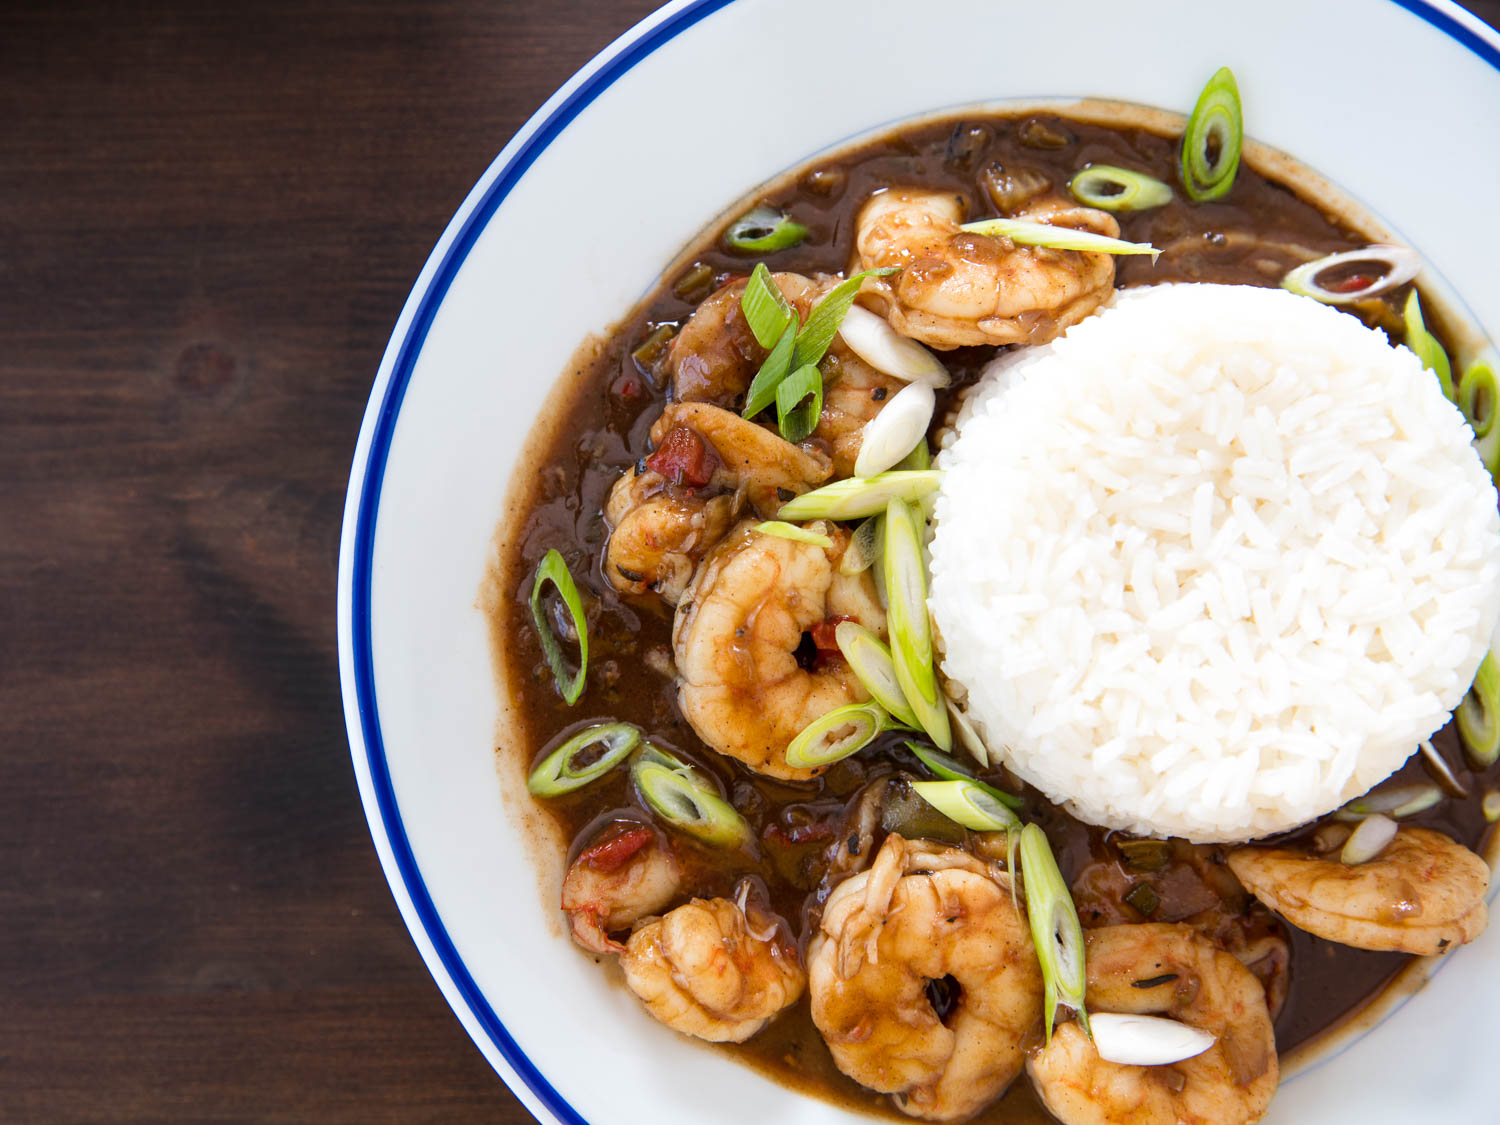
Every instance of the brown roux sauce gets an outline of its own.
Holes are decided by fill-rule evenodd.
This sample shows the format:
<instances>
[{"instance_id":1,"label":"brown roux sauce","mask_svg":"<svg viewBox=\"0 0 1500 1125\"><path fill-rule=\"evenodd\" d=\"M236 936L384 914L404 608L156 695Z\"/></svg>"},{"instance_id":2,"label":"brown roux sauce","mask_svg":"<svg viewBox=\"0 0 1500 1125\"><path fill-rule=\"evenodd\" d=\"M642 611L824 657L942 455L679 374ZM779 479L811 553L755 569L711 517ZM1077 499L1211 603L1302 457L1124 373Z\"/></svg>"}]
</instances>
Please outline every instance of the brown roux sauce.
<instances>
[{"instance_id":1,"label":"brown roux sauce","mask_svg":"<svg viewBox=\"0 0 1500 1125\"><path fill-rule=\"evenodd\" d=\"M600 570L608 530L601 512L610 487L625 468L650 451L646 435L668 398L664 382L630 355L657 324L680 324L723 279L748 273L756 259L724 251L719 228L704 237L693 261L710 267L713 281L684 292L680 283L692 266L669 278L616 327L591 364L578 371L544 457L522 469L532 475L522 521L502 539L493 627L514 695L510 702L525 739L502 752L519 757L522 773L543 752L583 725L602 719L628 720L718 778L755 833L754 854L716 852L679 836L673 840L688 873L688 896L729 895L740 877L754 874L806 944L819 910L820 856L841 827L845 806L867 781L900 770L925 773L893 737L806 784L767 779L705 749L677 710L674 685L648 665L648 653L669 654L671 613L657 598L630 600L617 595ZM1177 186L1176 140L1138 128L1113 128L1042 114L1023 117L971 117L918 125L817 163L760 199L792 215L810 230L803 245L764 257L773 271L842 272L850 260L856 213L871 191L896 184L941 188L963 195L973 219L996 213L982 185L991 167L1042 173L1062 197L1071 176L1088 163L1124 164ZM1179 847L1163 868L1146 874L1122 865L1117 836L1078 822L1030 791L1023 816L1043 824L1070 884L1093 888L1079 897L1084 925L1146 919L1119 896L1143 881L1160 891L1155 920L1174 920L1214 891L1226 925L1241 934L1279 934L1291 944L1289 982L1275 1030L1282 1053L1348 1020L1372 1001L1412 957L1336 946L1286 926L1240 892L1218 849ZM1124 238L1166 250L1154 268L1148 258L1116 258L1117 288L1179 280L1274 286L1300 260L1290 246L1321 254L1364 246L1373 239L1243 164L1230 194L1222 201L1193 205L1180 196L1155 211L1117 214ZM562 551L589 605L590 665L586 692L572 709L556 693L532 627L528 602L534 568L551 546ZM811 1023L805 998L749 1042L726 1049L790 1086L863 1111L907 1121L886 1100L840 1074ZM542 804L576 852L606 823L623 818L650 820L630 791L627 772L619 769L591 787ZM1444 801L1412 821L1439 829L1477 850L1487 832L1479 797L1500 780L1500 770L1470 774L1452 723L1433 739L1472 796ZM1050 1120L1023 1079L977 1120L1012 1125ZM1405 287L1356 309L1361 318L1398 338ZM958 389L972 381L995 349L971 348L942 354ZM1404 781L1430 781L1418 755L1397 776ZM1425 301L1430 327L1445 336L1439 310Z\"/></svg>"}]
</instances>

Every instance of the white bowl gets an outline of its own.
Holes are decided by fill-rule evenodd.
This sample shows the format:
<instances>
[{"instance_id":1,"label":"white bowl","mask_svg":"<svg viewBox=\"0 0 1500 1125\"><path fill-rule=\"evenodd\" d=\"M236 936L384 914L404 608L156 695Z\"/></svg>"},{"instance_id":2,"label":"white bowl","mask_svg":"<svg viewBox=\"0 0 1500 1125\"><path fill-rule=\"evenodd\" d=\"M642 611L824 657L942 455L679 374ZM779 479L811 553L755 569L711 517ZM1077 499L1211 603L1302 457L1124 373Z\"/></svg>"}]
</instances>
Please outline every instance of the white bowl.
<instances>
[{"instance_id":1,"label":"white bowl","mask_svg":"<svg viewBox=\"0 0 1500 1125\"><path fill-rule=\"evenodd\" d=\"M482 1052L542 1122L660 1123L859 1120L842 1110L786 1091L726 1057L668 1032L563 937L555 909L559 860L532 854L538 819L496 770L497 692L478 594L524 436L577 343L624 315L693 234L759 182L849 138L920 113L1000 100L1097 96L1185 110L1213 69L1229 64L1240 80L1251 135L1304 161L1347 190L1425 257L1431 271L1490 339L1500 339L1500 273L1494 269L1493 198L1500 171L1500 38L1450 3L1421 0L1273 0L1209 6L1198 0L1145 0L1129 6L1081 0L1022 5L990 0L931 0L919 5L863 0L679 0L630 31L570 80L505 148L456 214L417 280L380 366L354 457L339 565L339 643L346 715L355 768L375 844L402 914L436 981ZM1283 1085L1268 1121L1492 1120L1490 1037L1480 1030L1500 1007L1500 926L1464 950L1399 1012L1342 1053Z\"/></svg>"}]
</instances>

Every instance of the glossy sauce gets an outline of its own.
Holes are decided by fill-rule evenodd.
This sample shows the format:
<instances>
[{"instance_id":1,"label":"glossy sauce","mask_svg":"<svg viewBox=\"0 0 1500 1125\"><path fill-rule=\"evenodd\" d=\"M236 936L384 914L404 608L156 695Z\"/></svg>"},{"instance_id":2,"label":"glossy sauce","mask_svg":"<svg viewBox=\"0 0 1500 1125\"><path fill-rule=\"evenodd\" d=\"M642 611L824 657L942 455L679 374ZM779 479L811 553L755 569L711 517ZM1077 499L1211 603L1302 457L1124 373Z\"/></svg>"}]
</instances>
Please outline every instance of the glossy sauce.
<instances>
[{"instance_id":1,"label":"glossy sauce","mask_svg":"<svg viewBox=\"0 0 1500 1125\"><path fill-rule=\"evenodd\" d=\"M798 929L804 950L820 909L823 854L842 828L846 803L870 780L902 772L925 774L893 737L808 783L777 783L703 748L677 709L674 684L650 667L670 654L671 611L658 598L626 599L617 594L599 569L608 532L602 513L606 495L622 471L650 451L646 436L667 398L660 378L630 354L659 325L679 325L725 278L747 274L755 260L725 251L715 230L699 246L695 262L646 299L605 342L595 362L575 374L571 400L555 422L551 446L536 465L524 521L502 540L502 600L492 622L526 739L505 751L531 761L577 728L600 719L628 720L717 778L755 831L752 852L726 854L674 836L694 896L729 895L742 875L759 876L774 907ZM1114 129L1047 116L952 120L904 131L811 167L791 186L761 197L809 227L804 245L765 257L772 270L842 272L850 261L855 215L872 190L893 185L936 187L962 194L973 219L996 213L983 185L992 168L1046 175L1057 194L1085 163L1119 163L1176 184L1176 141L1138 128ZM1032 792L1023 816L1043 824L1069 882L1082 879L1113 898L1079 901L1085 925L1145 918L1118 896L1143 882L1160 892L1155 920L1172 920L1211 901L1227 925L1246 933L1281 933L1291 944L1290 984L1275 1028L1281 1052L1349 1019L1412 958L1335 946L1286 927L1242 893L1211 847L1176 856L1160 871L1142 872L1122 864L1117 837L1073 820ZM1232 192L1220 203L1191 204L1181 197L1154 211L1118 214L1124 239L1150 242L1165 252L1153 268L1148 258L1117 258L1117 287L1184 280L1273 286L1301 258L1290 246L1324 255L1370 242L1291 190L1242 166ZM590 662L587 691L571 709L557 696L534 634L528 603L535 565L551 546L562 551L589 605ZM905 1121L886 1100L839 1074L809 1018L806 998L743 1046L723 1048L798 1089ZM611 819L650 819L631 793L627 771L618 770L577 794L543 803L577 850ZM1433 740L1471 793L1414 818L1478 849L1486 830L1478 799L1498 778L1469 774L1452 725ZM1049 1120L1022 1078L977 1120L1026 1124ZM990 347L943 353L959 391L996 352ZM1401 289L1358 310L1367 322L1399 333ZM1402 770L1403 779L1428 781L1419 757Z\"/></svg>"}]
</instances>

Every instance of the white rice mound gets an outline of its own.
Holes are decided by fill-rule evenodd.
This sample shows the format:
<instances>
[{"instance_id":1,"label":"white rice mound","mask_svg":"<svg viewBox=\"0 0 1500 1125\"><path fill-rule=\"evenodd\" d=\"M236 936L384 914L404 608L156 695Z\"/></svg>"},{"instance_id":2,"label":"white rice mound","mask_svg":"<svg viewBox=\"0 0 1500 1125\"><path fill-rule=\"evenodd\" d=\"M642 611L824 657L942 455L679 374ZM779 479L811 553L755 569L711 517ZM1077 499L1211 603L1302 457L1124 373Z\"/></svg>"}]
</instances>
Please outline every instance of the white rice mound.
<instances>
[{"instance_id":1,"label":"white rice mound","mask_svg":"<svg viewBox=\"0 0 1500 1125\"><path fill-rule=\"evenodd\" d=\"M1331 810L1390 775L1445 721L1471 684L1500 615L1500 526L1496 493L1463 418L1415 356L1348 315L1285 291L1221 285L1170 285L1128 293L1051 344L1002 357L971 394L937 462L947 472L936 505L929 602L944 652L941 664L989 743L1017 774L1088 822L1147 835L1230 842L1291 829Z\"/></svg>"}]
</instances>

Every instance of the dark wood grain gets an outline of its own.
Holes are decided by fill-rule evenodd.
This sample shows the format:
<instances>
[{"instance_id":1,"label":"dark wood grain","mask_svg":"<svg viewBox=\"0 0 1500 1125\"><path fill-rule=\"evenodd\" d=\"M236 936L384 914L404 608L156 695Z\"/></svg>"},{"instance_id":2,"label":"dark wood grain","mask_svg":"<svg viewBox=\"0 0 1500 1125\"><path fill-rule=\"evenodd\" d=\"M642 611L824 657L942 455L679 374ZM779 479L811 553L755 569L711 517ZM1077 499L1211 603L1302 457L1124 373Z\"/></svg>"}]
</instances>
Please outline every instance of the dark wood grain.
<instances>
[{"instance_id":1,"label":"dark wood grain","mask_svg":"<svg viewBox=\"0 0 1500 1125\"><path fill-rule=\"evenodd\" d=\"M471 1045L424 970L383 883L357 800L339 708L333 618L337 542L345 482L364 401L392 323L437 234L495 152L560 82L654 5L651 0L527 0L497 5L395 2L54 4L9 2L0 11L0 1121L529 1121ZM1500 0L1475 0L1474 9L1500 19Z\"/></svg>"}]
</instances>

